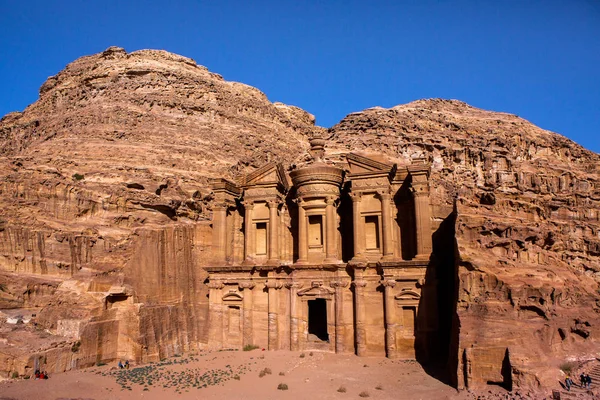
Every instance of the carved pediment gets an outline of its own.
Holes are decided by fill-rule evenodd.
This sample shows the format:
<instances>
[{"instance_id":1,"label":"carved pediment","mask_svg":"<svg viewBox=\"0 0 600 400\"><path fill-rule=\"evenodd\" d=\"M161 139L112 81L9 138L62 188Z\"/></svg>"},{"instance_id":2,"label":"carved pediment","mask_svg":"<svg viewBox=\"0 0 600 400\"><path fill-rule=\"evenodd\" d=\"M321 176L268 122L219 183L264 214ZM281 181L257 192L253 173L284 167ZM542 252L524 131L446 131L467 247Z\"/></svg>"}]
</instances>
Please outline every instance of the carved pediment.
<instances>
[{"instance_id":1,"label":"carved pediment","mask_svg":"<svg viewBox=\"0 0 600 400\"><path fill-rule=\"evenodd\" d=\"M377 173L389 173L395 165L385 163L363 156L354 153L350 153L345 156L349 165L351 175L352 174Z\"/></svg>"},{"instance_id":2,"label":"carved pediment","mask_svg":"<svg viewBox=\"0 0 600 400\"><path fill-rule=\"evenodd\" d=\"M289 188L289 184L282 165L278 163L271 162L259 168L245 176L243 184L245 187L261 185L280 185L286 192Z\"/></svg>"},{"instance_id":3,"label":"carved pediment","mask_svg":"<svg viewBox=\"0 0 600 400\"><path fill-rule=\"evenodd\" d=\"M408 289L405 289L402 291L394 297L397 300L406 300L417 301L421 298L420 294L412 290Z\"/></svg>"},{"instance_id":4,"label":"carved pediment","mask_svg":"<svg viewBox=\"0 0 600 400\"><path fill-rule=\"evenodd\" d=\"M298 296L330 296L334 294L335 290L326 286L312 286L314 287L309 287L301 290L297 292Z\"/></svg>"},{"instance_id":5,"label":"carved pediment","mask_svg":"<svg viewBox=\"0 0 600 400\"><path fill-rule=\"evenodd\" d=\"M242 301L243 299L243 297L237 292L227 292L222 298L223 301Z\"/></svg>"}]
</instances>

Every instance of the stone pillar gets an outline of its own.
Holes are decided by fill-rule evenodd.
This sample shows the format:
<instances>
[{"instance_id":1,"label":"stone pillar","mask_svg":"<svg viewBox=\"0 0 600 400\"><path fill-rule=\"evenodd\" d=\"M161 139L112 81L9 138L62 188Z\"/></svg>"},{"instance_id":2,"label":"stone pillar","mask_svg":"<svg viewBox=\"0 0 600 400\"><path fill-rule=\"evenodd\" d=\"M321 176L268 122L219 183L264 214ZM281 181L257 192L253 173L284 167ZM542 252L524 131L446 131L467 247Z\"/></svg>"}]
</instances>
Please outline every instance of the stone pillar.
<instances>
[{"instance_id":1,"label":"stone pillar","mask_svg":"<svg viewBox=\"0 0 600 400\"><path fill-rule=\"evenodd\" d=\"M270 279L264 284L268 290L268 350L277 350L279 341L278 334L279 329L278 322L278 313L279 309L277 289L281 288L282 284L276 280Z\"/></svg>"},{"instance_id":2,"label":"stone pillar","mask_svg":"<svg viewBox=\"0 0 600 400\"><path fill-rule=\"evenodd\" d=\"M308 245L307 241L308 237L307 228L307 221L305 209L304 209L302 200L298 200L298 257L297 264L308 264Z\"/></svg>"},{"instance_id":3,"label":"stone pillar","mask_svg":"<svg viewBox=\"0 0 600 400\"><path fill-rule=\"evenodd\" d=\"M213 232L212 239L214 260L217 262L224 263L226 262L226 247L227 235L226 222L227 204L223 202L224 203L216 203L213 207Z\"/></svg>"},{"instance_id":4,"label":"stone pillar","mask_svg":"<svg viewBox=\"0 0 600 400\"><path fill-rule=\"evenodd\" d=\"M252 345L254 344L253 339L253 294L252 290L255 286L254 282L243 282L239 285L243 293L243 346Z\"/></svg>"},{"instance_id":5,"label":"stone pillar","mask_svg":"<svg viewBox=\"0 0 600 400\"><path fill-rule=\"evenodd\" d=\"M222 296L222 289L225 285L220 281L211 281L208 283L209 293L209 348L214 349L221 349L223 346L223 319Z\"/></svg>"},{"instance_id":6,"label":"stone pillar","mask_svg":"<svg viewBox=\"0 0 600 400\"><path fill-rule=\"evenodd\" d=\"M289 289L290 293L290 351L299 351L299 327L298 304L298 291L302 286L302 284L297 282L291 282L286 285Z\"/></svg>"},{"instance_id":7,"label":"stone pillar","mask_svg":"<svg viewBox=\"0 0 600 400\"><path fill-rule=\"evenodd\" d=\"M337 242L336 237L337 221L335 207L335 202L336 198L332 196L326 198L326 257L324 261L326 263L333 263L337 262Z\"/></svg>"},{"instance_id":8,"label":"stone pillar","mask_svg":"<svg viewBox=\"0 0 600 400\"><path fill-rule=\"evenodd\" d=\"M335 353L345 353L345 348L344 343L346 334L344 317L343 308L344 310L343 296L343 292L349 283L345 281L338 278L337 280L331 282L330 286L334 288L335 292Z\"/></svg>"},{"instance_id":9,"label":"stone pillar","mask_svg":"<svg viewBox=\"0 0 600 400\"><path fill-rule=\"evenodd\" d=\"M244 233L245 245L245 251L244 264L249 265L253 265L255 256L255 242L253 224L253 213L254 203L251 201L245 201L244 204L245 210L244 225L245 229Z\"/></svg>"},{"instance_id":10,"label":"stone pillar","mask_svg":"<svg viewBox=\"0 0 600 400\"><path fill-rule=\"evenodd\" d=\"M358 277L355 276L355 280L352 282L354 287L354 297L356 316L356 354L359 356L365 356L367 348L366 325L366 316L364 292L367 283L363 278L362 280L362 274Z\"/></svg>"},{"instance_id":11,"label":"stone pillar","mask_svg":"<svg viewBox=\"0 0 600 400\"><path fill-rule=\"evenodd\" d=\"M362 223L360 206L361 208L361 201L362 193L350 193L352 201L353 223L353 232L354 252L353 261L363 262L367 261L364 255L364 246L365 246L363 234L364 230L364 227Z\"/></svg>"},{"instance_id":12,"label":"stone pillar","mask_svg":"<svg viewBox=\"0 0 600 400\"><path fill-rule=\"evenodd\" d=\"M383 261L389 261L394 259L393 243L392 234L392 225L390 205L391 195L389 192L378 192L381 201L382 213L383 248Z\"/></svg>"},{"instance_id":13,"label":"stone pillar","mask_svg":"<svg viewBox=\"0 0 600 400\"><path fill-rule=\"evenodd\" d=\"M414 200L416 225L417 251L416 258L421 259L428 259L432 250L432 237L430 216L429 195L429 188L427 182L419 182L415 183L414 180L412 190Z\"/></svg>"},{"instance_id":14,"label":"stone pillar","mask_svg":"<svg viewBox=\"0 0 600 400\"><path fill-rule=\"evenodd\" d=\"M278 210L279 202L275 200L270 200L267 202L269 209L269 237L268 260L268 264L273 265L279 264L279 247L278 243L279 231L279 222L277 214Z\"/></svg>"},{"instance_id":15,"label":"stone pillar","mask_svg":"<svg viewBox=\"0 0 600 400\"><path fill-rule=\"evenodd\" d=\"M396 284L395 280L386 279L381 282L384 288L385 323L386 335L386 354L388 358L395 358L396 354L396 328L395 305L392 290Z\"/></svg>"}]
</instances>

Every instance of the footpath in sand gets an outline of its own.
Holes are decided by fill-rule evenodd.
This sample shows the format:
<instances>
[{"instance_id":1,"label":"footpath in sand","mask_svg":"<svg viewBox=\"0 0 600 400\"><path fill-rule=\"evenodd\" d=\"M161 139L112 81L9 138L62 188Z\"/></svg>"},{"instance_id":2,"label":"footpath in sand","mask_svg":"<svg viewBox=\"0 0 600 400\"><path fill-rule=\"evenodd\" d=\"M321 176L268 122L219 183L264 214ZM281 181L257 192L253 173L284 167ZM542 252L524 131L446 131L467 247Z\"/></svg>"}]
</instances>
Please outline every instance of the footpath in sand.
<instances>
[{"instance_id":1,"label":"footpath in sand","mask_svg":"<svg viewBox=\"0 0 600 400\"><path fill-rule=\"evenodd\" d=\"M361 398L384 399L464 399L464 395L426 374L418 363L413 362L315 352L271 352L256 350L247 352L239 351L204 352L172 358L156 363L134 366L127 370L117 370L114 365L110 365L51 375L49 380L19 380L0 382L0 399L32 399L41 400L72 399L130 399L134 398L155 399L295 399L340 399Z\"/></svg>"}]
</instances>

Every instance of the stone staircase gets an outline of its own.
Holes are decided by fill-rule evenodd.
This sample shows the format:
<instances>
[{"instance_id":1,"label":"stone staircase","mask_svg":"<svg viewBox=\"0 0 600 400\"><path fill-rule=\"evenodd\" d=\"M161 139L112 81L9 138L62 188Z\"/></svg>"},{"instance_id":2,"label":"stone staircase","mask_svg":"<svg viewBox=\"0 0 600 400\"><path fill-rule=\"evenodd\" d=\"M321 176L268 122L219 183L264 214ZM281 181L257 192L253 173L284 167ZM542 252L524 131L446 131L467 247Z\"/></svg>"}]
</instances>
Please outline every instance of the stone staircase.
<instances>
[{"instance_id":1,"label":"stone staircase","mask_svg":"<svg viewBox=\"0 0 600 400\"><path fill-rule=\"evenodd\" d=\"M585 371L592 379L591 387L589 390L581 387L580 385L579 374L572 377L574 383L569 391L563 388L558 391L553 391L553 393L560 393L559 397L554 396L555 399L593 398L593 393L598 393L600 385L600 364L599 360L586 367Z\"/></svg>"}]
</instances>

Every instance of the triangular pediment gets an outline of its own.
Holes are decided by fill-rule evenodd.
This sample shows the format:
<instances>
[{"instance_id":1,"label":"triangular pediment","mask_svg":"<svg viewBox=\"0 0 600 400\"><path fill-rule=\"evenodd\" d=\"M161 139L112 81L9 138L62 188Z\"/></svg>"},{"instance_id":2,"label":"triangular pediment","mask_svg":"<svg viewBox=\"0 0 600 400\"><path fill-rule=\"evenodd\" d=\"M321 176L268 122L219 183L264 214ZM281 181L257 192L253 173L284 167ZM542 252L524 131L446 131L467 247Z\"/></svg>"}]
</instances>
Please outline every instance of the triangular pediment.
<instances>
[{"instance_id":1,"label":"triangular pediment","mask_svg":"<svg viewBox=\"0 0 600 400\"><path fill-rule=\"evenodd\" d=\"M394 165L392 165L385 163L354 153L350 153L346 155L346 158L350 169L350 173L354 174L369 173L373 173L390 172Z\"/></svg>"},{"instance_id":2,"label":"triangular pediment","mask_svg":"<svg viewBox=\"0 0 600 400\"><path fill-rule=\"evenodd\" d=\"M300 296L328 296L333 294L334 290L324 286L319 286L317 287L311 287L300 290L297 294Z\"/></svg>"},{"instance_id":3,"label":"triangular pediment","mask_svg":"<svg viewBox=\"0 0 600 400\"><path fill-rule=\"evenodd\" d=\"M288 187L288 182L282 165L274 162L272 162L265 165L246 175L244 182L244 186L250 186L264 184L273 184L273 183L282 185L287 191Z\"/></svg>"}]
</instances>

